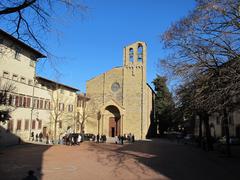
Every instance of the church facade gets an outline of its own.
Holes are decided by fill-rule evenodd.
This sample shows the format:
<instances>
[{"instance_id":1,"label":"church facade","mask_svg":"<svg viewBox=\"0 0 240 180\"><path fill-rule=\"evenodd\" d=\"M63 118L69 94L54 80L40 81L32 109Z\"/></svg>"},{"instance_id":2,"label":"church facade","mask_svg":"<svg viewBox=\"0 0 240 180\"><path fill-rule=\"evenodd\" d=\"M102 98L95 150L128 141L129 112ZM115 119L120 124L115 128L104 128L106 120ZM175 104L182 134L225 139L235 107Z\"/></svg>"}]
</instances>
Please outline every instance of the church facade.
<instances>
[{"instance_id":1,"label":"church facade","mask_svg":"<svg viewBox=\"0 0 240 180\"><path fill-rule=\"evenodd\" d=\"M156 131L154 119L154 100L155 96L154 92L146 82L146 75L147 47L145 43L139 41L127 46L123 48L123 67L116 67L88 81L87 80L86 89L87 96L91 99L88 101L87 110L86 110L88 118L86 122L85 132L96 134L104 134L109 137L112 137L131 133L138 139L144 139L153 135Z\"/></svg>"}]
</instances>

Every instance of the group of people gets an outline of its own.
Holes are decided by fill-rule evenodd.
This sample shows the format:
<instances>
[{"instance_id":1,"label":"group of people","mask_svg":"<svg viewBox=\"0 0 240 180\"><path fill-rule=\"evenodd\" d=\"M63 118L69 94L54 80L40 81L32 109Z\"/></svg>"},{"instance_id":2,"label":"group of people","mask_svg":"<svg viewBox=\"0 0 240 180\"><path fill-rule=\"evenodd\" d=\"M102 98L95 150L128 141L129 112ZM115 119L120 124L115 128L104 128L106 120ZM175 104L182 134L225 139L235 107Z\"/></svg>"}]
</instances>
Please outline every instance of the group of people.
<instances>
[{"instance_id":1,"label":"group of people","mask_svg":"<svg viewBox=\"0 0 240 180\"><path fill-rule=\"evenodd\" d=\"M46 144L50 144L50 143L54 144L53 140L50 142L48 134L45 135L45 137L41 131L39 134L37 132L34 136L34 132L31 132L31 139L32 141L41 142L45 142L44 139L46 140Z\"/></svg>"},{"instance_id":2,"label":"group of people","mask_svg":"<svg viewBox=\"0 0 240 180\"><path fill-rule=\"evenodd\" d=\"M101 135L97 134L96 138L96 142L99 143L105 143L107 139L106 136L107 135Z\"/></svg>"},{"instance_id":3,"label":"group of people","mask_svg":"<svg viewBox=\"0 0 240 180\"><path fill-rule=\"evenodd\" d=\"M82 136L84 135L77 133L73 133L69 134L66 134L66 135L62 137L62 143L59 144L69 145L71 146L74 145L81 145L79 144L83 141L83 137Z\"/></svg>"},{"instance_id":4,"label":"group of people","mask_svg":"<svg viewBox=\"0 0 240 180\"><path fill-rule=\"evenodd\" d=\"M87 140L88 140L87 135L85 138L83 134L77 133L67 133L61 138L60 138L58 142L55 143L67 145L73 146L71 145L80 145L81 141L82 143L84 139ZM115 136L115 143L118 144L124 144L124 142L132 143L135 141L135 137L134 134L128 133L130 134L118 135L120 136ZM46 144L55 144L53 139L51 143L47 134L45 137L43 137L43 133L41 131L38 135L38 132L35 136L33 131L31 134L32 141L41 142L43 142L43 138L47 138L46 139ZM92 137L88 139L92 141L93 141L97 143L104 143L108 140L107 139L106 135L101 135L97 134L96 136L94 135L90 136Z\"/></svg>"},{"instance_id":5,"label":"group of people","mask_svg":"<svg viewBox=\"0 0 240 180\"><path fill-rule=\"evenodd\" d=\"M124 144L124 141L128 141L126 142L131 143L135 142L135 138L134 134L129 133L129 134L126 135L125 133L123 136L118 135L120 136L115 136L115 143L118 144Z\"/></svg>"},{"instance_id":6,"label":"group of people","mask_svg":"<svg viewBox=\"0 0 240 180\"><path fill-rule=\"evenodd\" d=\"M34 133L35 132L31 132L31 137L33 142L35 140L36 142L40 141L38 142L42 142L43 138L43 133L41 132L38 134L37 132L35 136ZM34 139L34 138L35 138L36 139Z\"/></svg>"}]
</instances>

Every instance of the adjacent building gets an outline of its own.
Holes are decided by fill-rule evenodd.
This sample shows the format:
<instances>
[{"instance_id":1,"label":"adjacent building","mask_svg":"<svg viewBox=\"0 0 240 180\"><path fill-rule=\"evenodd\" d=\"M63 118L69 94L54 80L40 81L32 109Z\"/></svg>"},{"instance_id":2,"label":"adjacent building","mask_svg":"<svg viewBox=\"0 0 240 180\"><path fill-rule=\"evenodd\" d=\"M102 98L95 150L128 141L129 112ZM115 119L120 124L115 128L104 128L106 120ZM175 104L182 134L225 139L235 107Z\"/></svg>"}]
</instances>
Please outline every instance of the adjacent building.
<instances>
[{"instance_id":1,"label":"adjacent building","mask_svg":"<svg viewBox=\"0 0 240 180\"><path fill-rule=\"evenodd\" d=\"M36 79L39 84L43 87L45 87L50 90L49 94L50 96L51 104L49 113L49 117L47 123L48 123L46 127L44 127L43 131L44 136L46 136L46 132L47 133L50 139L61 139L63 135L67 132L75 132L76 127L76 123L77 107L76 109L77 101L77 93L79 90L73 87L57 82L38 76L37 75Z\"/></svg>"},{"instance_id":2,"label":"adjacent building","mask_svg":"<svg viewBox=\"0 0 240 180\"><path fill-rule=\"evenodd\" d=\"M0 122L0 145L4 145L17 143L19 137L25 141L31 140L36 138L36 135L42 133L44 137L49 136L49 139L54 139L55 135L57 139L67 131L75 131L75 122L77 99L77 95L78 89L50 80L42 77L36 76L36 64L38 60L46 57L43 54L1 30L0 31L0 101L1 99L0 108L0 112L10 112L10 121Z\"/></svg>"},{"instance_id":3,"label":"adjacent building","mask_svg":"<svg viewBox=\"0 0 240 180\"><path fill-rule=\"evenodd\" d=\"M223 115L221 115L218 113L214 113L209 116L209 121L211 136L214 137L220 137L225 136L226 132L225 133L225 128L223 122ZM229 136L239 137L240 139L240 110L238 109L233 109L233 111L229 112L228 117ZM195 123L194 134L197 136L199 133L199 128L200 122L199 118L196 118ZM204 135L205 137L205 132L204 123L202 123L203 136Z\"/></svg>"},{"instance_id":4,"label":"adjacent building","mask_svg":"<svg viewBox=\"0 0 240 180\"><path fill-rule=\"evenodd\" d=\"M37 132L40 132L45 124L49 117L49 110L50 96L48 96L48 90L37 86L34 89L35 73L35 68L37 61L41 58L45 58L45 56L41 53L27 45L1 30L0 31L0 82L1 92L6 91L10 91L5 95L7 95L6 102L2 102L1 109L8 108L11 112L11 117L7 124L1 124L1 137L0 141L4 141L4 137L11 133L13 133L18 136L24 139L28 139L31 131L31 129ZM41 113L32 110L33 105L34 107L34 102L38 102L41 110ZM0 142L3 143L11 143L8 139L8 142ZM8 131L3 131L2 127L7 130ZM49 106L44 106L45 102ZM13 139L10 141L14 141L17 139Z\"/></svg>"},{"instance_id":5,"label":"adjacent building","mask_svg":"<svg viewBox=\"0 0 240 180\"><path fill-rule=\"evenodd\" d=\"M90 106L87 106L87 102L91 99L88 97L87 97L85 93L79 93L77 96L77 108L76 113L77 111L76 120L76 127L75 132L80 133L85 133L85 126L87 121L89 117L89 113L87 112L90 108Z\"/></svg>"}]
</instances>

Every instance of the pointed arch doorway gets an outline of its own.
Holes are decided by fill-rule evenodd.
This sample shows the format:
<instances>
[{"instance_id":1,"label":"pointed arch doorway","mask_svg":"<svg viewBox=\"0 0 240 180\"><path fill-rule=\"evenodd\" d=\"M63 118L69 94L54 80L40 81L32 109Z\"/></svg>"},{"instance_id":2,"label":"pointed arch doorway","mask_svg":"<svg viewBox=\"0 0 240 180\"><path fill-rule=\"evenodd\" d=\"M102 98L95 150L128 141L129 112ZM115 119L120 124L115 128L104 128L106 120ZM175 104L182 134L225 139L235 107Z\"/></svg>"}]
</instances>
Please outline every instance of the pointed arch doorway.
<instances>
[{"instance_id":1,"label":"pointed arch doorway","mask_svg":"<svg viewBox=\"0 0 240 180\"><path fill-rule=\"evenodd\" d=\"M114 105L110 105L105 108L105 110L109 115L108 122L109 128L108 126L109 131L108 135L110 136L108 137L112 137L119 136L121 133L121 117L119 109L115 106Z\"/></svg>"}]
</instances>

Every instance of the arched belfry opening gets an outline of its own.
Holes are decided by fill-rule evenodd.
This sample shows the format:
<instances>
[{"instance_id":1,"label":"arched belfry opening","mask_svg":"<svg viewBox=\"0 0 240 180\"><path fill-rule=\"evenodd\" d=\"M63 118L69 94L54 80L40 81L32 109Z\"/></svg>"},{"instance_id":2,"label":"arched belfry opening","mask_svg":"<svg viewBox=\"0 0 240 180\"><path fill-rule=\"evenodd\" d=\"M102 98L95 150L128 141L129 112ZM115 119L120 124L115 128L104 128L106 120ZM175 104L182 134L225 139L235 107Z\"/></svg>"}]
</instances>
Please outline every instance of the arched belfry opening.
<instances>
[{"instance_id":1,"label":"arched belfry opening","mask_svg":"<svg viewBox=\"0 0 240 180\"><path fill-rule=\"evenodd\" d=\"M137 68L142 65L145 65L146 63L146 57L147 53L146 48L146 43L139 41L136 42L125 47L124 46L123 56L124 54L123 62L125 67L131 70L133 67L137 67Z\"/></svg>"},{"instance_id":2,"label":"arched belfry opening","mask_svg":"<svg viewBox=\"0 0 240 180\"><path fill-rule=\"evenodd\" d=\"M134 61L134 52L133 48L130 48L129 51L129 62L133 63Z\"/></svg>"},{"instance_id":3,"label":"arched belfry opening","mask_svg":"<svg viewBox=\"0 0 240 180\"><path fill-rule=\"evenodd\" d=\"M119 110L116 106L112 105L110 105L106 107L105 110L108 115L109 127L109 137L112 137L119 136L121 131L121 122L120 124L121 119L121 115Z\"/></svg>"},{"instance_id":4,"label":"arched belfry opening","mask_svg":"<svg viewBox=\"0 0 240 180\"><path fill-rule=\"evenodd\" d=\"M143 60L143 45L139 43L138 46L137 52L138 58L138 62L142 62Z\"/></svg>"}]
</instances>

